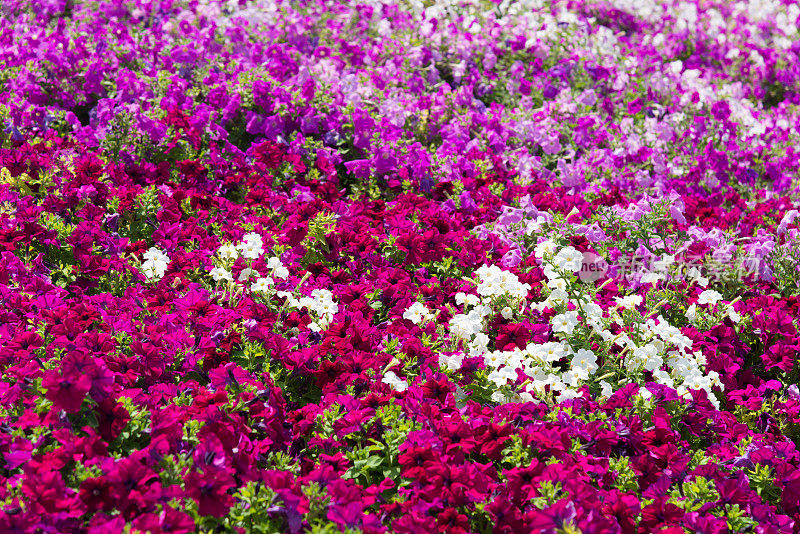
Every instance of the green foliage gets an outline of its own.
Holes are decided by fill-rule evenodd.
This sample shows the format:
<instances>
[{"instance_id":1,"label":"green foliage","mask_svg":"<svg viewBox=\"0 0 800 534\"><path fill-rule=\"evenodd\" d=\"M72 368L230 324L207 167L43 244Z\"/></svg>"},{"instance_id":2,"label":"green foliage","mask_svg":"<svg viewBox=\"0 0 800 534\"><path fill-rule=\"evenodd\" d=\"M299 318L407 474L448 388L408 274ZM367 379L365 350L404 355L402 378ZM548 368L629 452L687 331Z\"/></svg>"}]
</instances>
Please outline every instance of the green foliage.
<instances>
[{"instance_id":1,"label":"green foliage","mask_svg":"<svg viewBox=\"0 0 800 534\"><path fill-rule=\"evenodd\" d=\"M89 466L84 465L82 462L73 462L61 471L68 486L77 487L87 479L102 476L103 473L101 468L97 465Z\"/></svg>"},{"instance_id":2,"label":"green foliage","mask_svg":"<svg viewBox=\"0 0 800 534\"><path fill-rule=\"evenodd\" d=\"M728 528L735 533L742 533L753 532L758 525L758 523L746 509L742 509L737 503L733 505L726 505L725 510L725 517L727 521Z\"/></svg>"},{"instance_id":3,"label":"green foliage","mask_svg":"<svg viewBox=\"0 0 800 534\"><path fill-rule=\"evenodd\" d=\"M714 482L703 477L695 476L685 480L681 486L673 488L670 501L689 512L697 511L706 504L715 502L719 500L720 496L715 487Z\"/></svg>"},{"instance_id":4,"label":"green foliage","mask_svg":"<svg viewBox=\"0 0 800 534\"><path fill-rule=\"evenodd\" d=\"M773 505L779 505L781 497L781 490L775 484L775 474L772 468L767 465L757 464L752 468L748 470L746 474L750 483L750 487L765 501Z\"/></svg>"},{"instance_id":5,"label":"green foliage","mask_svg":"<svg viewBox=\"0 0 800 534\"><path fill-rule=\"evenodd\" d=\"M229 531L235 528L244 528L248 532L256 534L271 534L278 532L285 531L283 520L278 517L273 517L269 510L275 506L280 504L280 500L272 489L259 482L250 481L239 489L234 495L236 503L230 510L225 519L225 528Z\"/></svg>"},{"instance_id":6,"label":"green foliage","mask_svg":"<svg viewBox=\"0 0 800 534\"><path fill-rule=\"evenodd\" d=\"M504 395L508 398L512 398L514 396L510 387L506 387L498 388L488 377L490 371L486 369L480 369L473 374L473 379L468 383L462 386L464 391L468 393L469 399L483 405L495 405L497 402L491 397L497 392Z\"/></svg>"},{"instance_id":7,"label":"green foliage","mask_svg":"<svg viewBox=\"0 0 800 534\"><path fill-rule=\"evenodd\" d=\"M652 254L659 257L669 254L671 250L678 249L687 236L674 232L673 220L669 212L671 203L668 199L650 203L651 210L642 214L637 220L629 221L624 219L612 209L601 206L592 220L599 222L609 238L606 242L599 244L599 253L604 256L607 252L605 248L613 246L629 256L634 256L639 247L643 246Z\"/></svg>"},{"instance_id":8,"label":"green foliage","mask_svg":"<svg viewBox=\"0 0 800 534\"><path fill-rule=\"evenodd\" d=\"M615 479L613 483L614 487L624 492L638 492L639 486L636 475L631 466L628 457L622 456L618 458L609 457L609 468L611 472L615 473Z\"/></svg>"},{"instance_id":9,"label":"green foliage","mask_svg":"<svg viewBox=\"0 0 800 534\"><path fill-rule=\"evenodd\" d=\"M257 373L269 367L269 363L266 350L260 342L251 340L243 339L240 347L231 352L231 360L251 372Z\"/></svg>"},{"instance_id":10,"label":"green foliage","mask_svg":"<svg viewBox=\"0 0 800 534\"><path fill-rule=\"evenodd\" d=\"M383 430L379 439L369 438L361 441L361 446L345 454L353 463L352 467L345 473L344 478L350 478L363 485L377 484L387 477L397 481L400 477L399 454L399 448L405 441L410 431L420 428L420 425L405 417L401 407L395 403L376 409L376 416L364 427L377 426Z\"/></svg>"},{"instance_id":11,"label":"green foliage","mask_svg":"<svg viewBox=\"0 0 800 534\"><path fill-rule=\"evenodd\" d=\"M98 286L96 290L97 293L107 293L119 297L124 296L125 292L131 285L133 276L128 272L124 272L117 270L110 269L102 274L98 280Z\"/></svg>"},{"instance_id":12,"label":"green foliage","mask_svg":"<svg viewBox=\"0 0 800 534\"><path fill-rule=\"evenodd\" d=\"M129 397L120 397L118 400L128 412L130 420L126 426L115 440L109 444L109 451L117 458L127 457L132 452L143 448L150 442L150 430L151 414L146 408L138 406Z\"/></svg>"},{"instance_id":13,"label":"green foliage","mask_svg":"<svg viewBox=\"0 0 800 534\"><path fill-rule=\"evenodd\" d=\"M553 504L561 498L563 494L560 482L556 482L551 480L543 480L539 483L538 490L539 496L532 499L531 502L534 506L540 509L544 509Z\"/></svg>"},{"instance_id":14,"label":"green foliage","mask_svg":"<svg viewBox=\"0 0 800 534\"><path fill-rule=\"evenodd\" d=\"M156 219L156 215L160 209L159 196L159 190L153 185L147 188L135 198L133 208L120 214L118 230L119 234L132 240L148 239L152 237L153 229Z\"/></svg>"},{"instance_id":15,"label":"green foliage","mask_svg":"<svg viewBox=\"0 0 800 534\"><path fill-rule=\"evenodd\" d=\"M47 193L55 187L55 183L53 179L56 168L43 169L37 172L32 176L24 172L16 176L12 176L11 172L3 166L0 170L0 184L6 184L10 186L12 190L24 196L32 196L40 199L45 197Z\"/></svg>"},{"instance_id":16,"label":"green foliage","mask_svg":"<svg viewBox=\"0 0 800 534\"><path fill-rule=\"evenodd\" d=\"M337 218L334 213L320 212L308 223L308 232L303 242L306 252L305 256L301 259L301 263L304 267L314 263L326 261L323 253L330 253L330 248L328 243L326 237L335 231Z\"/></svg>"},{"instance_id":17,"label":"green foliage","mask_svg":"<svg viewBox=\"0 0 800 534\"><path fill-rule=\"evenodd\" d=\"M773 283L777 288L778 292L781 296L788 297L800 295L800 237L793 240L790 238L783 244L777 246L770 254L767 258L768 263L773 271Z\"/></svg>"},{"instance_id":18,"label":"green foliage","mask_svg":"<svg viewBox=\"0 0 800 534\"><path fill-rule=\"evenodd\" d=\"M144 156L155 149L149 137L136 126L136 118L132 113L126 110L118 110L109 124L106 135L102 140L100 144L104 156L110 161L118 161L122 153Z\"/></svg>"},{"instance_id":19,"label":"green foliage","mask_svg":"<svg viewBox=\"0 0 800 534\"><path fill-rule=\"evenodd\" d=\"M502 451L502 465L510 469L529 465L534 457L534 449L524 444L520 435L516 434L511 434L510 438L506 443Z\"/></svg>"},{"instance_id":20,"label":"green foliage","mask_svg":"<svg viewBox=\"0 0 800 534\"><path fill-rule=\"evenodd\" d=\"M159 463L160 469L158 473L162 486L167 487L171 485L181 485L183 482L183 475L192 467L193 463L191 457L183 454L165 455Z\"/></svg>"}]
</instances>

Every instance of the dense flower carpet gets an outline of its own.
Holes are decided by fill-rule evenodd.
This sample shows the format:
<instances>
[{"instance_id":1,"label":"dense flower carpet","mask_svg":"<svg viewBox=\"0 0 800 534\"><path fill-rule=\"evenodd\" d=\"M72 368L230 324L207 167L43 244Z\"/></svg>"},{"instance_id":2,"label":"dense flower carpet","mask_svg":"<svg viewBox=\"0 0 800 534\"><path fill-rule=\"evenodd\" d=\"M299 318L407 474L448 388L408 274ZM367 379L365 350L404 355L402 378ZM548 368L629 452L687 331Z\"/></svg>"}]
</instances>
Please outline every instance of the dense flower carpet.
<instances>
[{"instance_id":1,"label":"dense flower carpet","mask_svg":"<svg viewBox=\"0 0 800 534\"><path fill-rule=\"evenodd\" d=\"M0 533L362 532L367 533L800 533L800 180L800 64L799 7L794 2L593 0L499 2L208 0L2 0L0 15Z\"/></svg>"}]
</instances>

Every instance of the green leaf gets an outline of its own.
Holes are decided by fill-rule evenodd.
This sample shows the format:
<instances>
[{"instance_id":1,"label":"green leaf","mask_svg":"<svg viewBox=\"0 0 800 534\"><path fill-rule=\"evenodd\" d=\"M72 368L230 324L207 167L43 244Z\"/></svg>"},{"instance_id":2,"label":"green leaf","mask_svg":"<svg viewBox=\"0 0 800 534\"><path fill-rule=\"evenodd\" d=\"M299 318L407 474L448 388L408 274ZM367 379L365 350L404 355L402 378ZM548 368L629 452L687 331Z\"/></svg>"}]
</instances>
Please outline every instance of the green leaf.
<instances>
[{"instance_id":1,"label":"green leaf","mask_svg":"<svg viewBox=\"0 0 800 534\"><path fill-rule=\"evenodd\" d=\"M370 456L365 460L364 466L370 469L374 469L381 465L383 461L383 458L378 456Z\"/></svg>"}]
</instances>

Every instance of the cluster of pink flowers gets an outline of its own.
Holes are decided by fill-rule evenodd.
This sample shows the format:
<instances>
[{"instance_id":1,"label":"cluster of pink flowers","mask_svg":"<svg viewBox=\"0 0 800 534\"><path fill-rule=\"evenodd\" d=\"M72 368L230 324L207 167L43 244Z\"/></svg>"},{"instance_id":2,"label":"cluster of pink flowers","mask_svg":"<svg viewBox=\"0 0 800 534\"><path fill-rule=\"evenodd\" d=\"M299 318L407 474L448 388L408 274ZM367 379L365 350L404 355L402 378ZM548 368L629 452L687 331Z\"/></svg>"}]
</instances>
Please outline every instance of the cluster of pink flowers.
<instances>
[{"instance_id":1,"label":"cluster of pink flowers","mask_svg":"<svg viewBox=\"0 0 800 534\"><path fill-rule=\"evenodd\" d=\"M603 1L378 1L145 0L89 2L5 0L0 12L0 532L379 532L800 533L800 182L797 174L800 94L800 8L792 2ZM604 269L585 277L586 263L600 260Z\"/></svg>"}]
</instances>

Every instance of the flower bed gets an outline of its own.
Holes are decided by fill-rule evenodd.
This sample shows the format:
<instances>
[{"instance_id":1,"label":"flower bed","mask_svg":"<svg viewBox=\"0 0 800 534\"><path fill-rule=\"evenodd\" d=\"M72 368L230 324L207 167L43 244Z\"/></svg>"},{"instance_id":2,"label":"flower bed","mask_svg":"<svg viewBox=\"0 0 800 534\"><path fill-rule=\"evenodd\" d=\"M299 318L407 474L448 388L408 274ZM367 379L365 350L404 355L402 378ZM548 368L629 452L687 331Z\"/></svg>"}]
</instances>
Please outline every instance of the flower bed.
<instances>
[{"instance_id":1,"label":"flower bed","mask_svg":"<svg viewBox=\"0 0 800 534\"><path fill-rule=\"evenodd\" d=\"M622 532L800 532L800 262L800 184L798 173L798 5L781 3L574 1L488 2L172 1L91 2L6 0L0 8L0 431L0 532Z\"/></svg>"}]
</instances>

